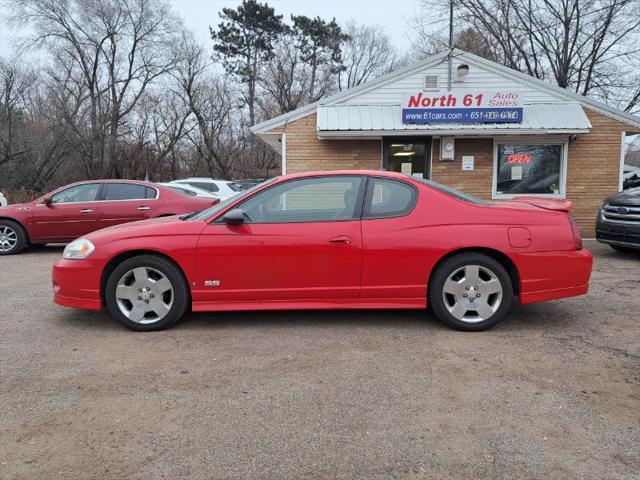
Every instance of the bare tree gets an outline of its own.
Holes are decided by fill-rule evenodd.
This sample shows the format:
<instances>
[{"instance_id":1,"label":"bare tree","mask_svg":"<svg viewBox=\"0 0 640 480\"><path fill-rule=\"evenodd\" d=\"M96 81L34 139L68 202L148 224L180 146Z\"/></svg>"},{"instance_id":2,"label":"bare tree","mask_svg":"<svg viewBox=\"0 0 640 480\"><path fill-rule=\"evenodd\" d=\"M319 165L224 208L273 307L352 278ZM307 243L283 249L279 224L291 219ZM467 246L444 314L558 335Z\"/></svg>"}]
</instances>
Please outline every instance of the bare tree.
<instances>
[{"instance_id":1,"label":"bare tree","mask_svg":"<svg viewBox=\"0 0 640 480\"><path fill-rule=\"evenodd\" d=\"M171 179L176 178L181 174L181 170L176 152L178 146L196 126L189 106L178 92L173 90L174 84L165 84L145 94L141 99L133 113L134 119L131 123L132 136L138 152L145 152L145 161L144 170L169 171L164 176Z\"/></svg>"},{"instance_id":2,"label":"bare tree","mask_svg":"<svg viewBox=\"0 0 640 480\"><path fill-rule=\"evenodd\" d=\"M0 165L3 171L1 177L6 183L26 185L33 190L38 190L50 180L59 170L72 148L68 132L61 121L53 92L43 81L41 72L22 66L19 58L11 60L0 59Z\"/></svg>"},{"instance_id":3,"label":"bare tree","mask_svg":"<svg viewBox=\"0 0 640 480\"><path fill-rule=\"evenodd\" d=\"M82 98L88 105L88 118L89 132L85 137L90 160L104 166L102 174L118 176L118 141L123 125L145 91L152 82L172 69L176 62L171 46L177 21L163 0L114 0L110 1L50 0L24 0L13 4L13 21L31 25L34 32L30 40L31 45L48 47L67 72L66 81L76 83L75 87L82 90Z\"/></svg>"},{"instance_id":4,"label":"bare tree","mask_svg":"<svg viewBox=\"0 0 640 480\"><path fill-rule=\"evenodd\" d=\"M11 61L0 58L0 165L8 162L28 153L30 147L24 143L25 139L21 134L25 122L27 94L33 88L38 78L34 71L20 67L17 59Z\"/></svg>"},{"instance_id":5,"label":"bare tree","mask_svg":"<svg viewBox=\"0 0 640 480\"><path fill-rule=\"evenodd\" d=\"M381 26L375 26L359 25L354 22L349 22L344 30L349 38L345 43L343 49L343 56L344 70L338 75L338 85L340 91L352 88L391 71L397 67L398 61L398 53L392 44L390 39Z\"/></svg>"},{"instance_id":6,"label":"bare tree","mask_svg":"<svg viewBox=\"0 0 640 480\"><path fill-rule=\"evenodd\" d=\"M261 77L260 87L267 94L258 101L266 118L294 110L308 102L308 95L312 78L312 73L306 64L302 61L299 49L295 45L289 36L281 39L275 46L273 57L265 67ZM328 87L324 84L319 90L326 92ZM328 79L323 75L323 84ZM316 69L316 84L318 74Z\"/></svg>"},{"instance_id":7,"label":"bare tree","mask_svg":"<svg viewBox=\"0 0 640 480\"><path fill-rule=\"evenodd\" d=\"M191 41L188 37L183 37L183 56L182 61L175 75L180 87L181 94L195 119L196 126L187 135L196 149L199 157L205 162L209 175L231 178L234 164L238 157L242 148L242 132L235 128L236 122L234 116L233 100L236 96L226 78L217 76L213 73L211 64L203 48Z\"/></svg>"}]
</instances>

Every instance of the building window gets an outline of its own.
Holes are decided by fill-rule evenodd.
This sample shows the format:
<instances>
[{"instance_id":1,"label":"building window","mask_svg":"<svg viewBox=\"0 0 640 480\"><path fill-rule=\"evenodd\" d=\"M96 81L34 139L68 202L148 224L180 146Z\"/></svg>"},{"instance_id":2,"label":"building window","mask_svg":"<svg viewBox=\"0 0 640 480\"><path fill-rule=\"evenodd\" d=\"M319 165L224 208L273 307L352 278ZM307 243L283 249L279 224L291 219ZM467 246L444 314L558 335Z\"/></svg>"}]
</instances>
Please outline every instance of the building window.
<instances>
[{"instance_id":1,"label":"building window","mask_svg":"<svg viewBox=\"0 0 640 480\"><path fill-rule=\"evenodd\" d=\"M430 178L431 148L431 139L427 137L420 138L391 138L385 139L384 144L383 168L386 170L404 173L408 175L420 178Z\"/></svg>"},{"instance_id":2,"label":"building window","mask_svg":"<svg viewBox=\"0 0 640 480\"><path fill-rule=\"evenodd\" d=\"M519 195L545 195L559 197L564 197L565 189L566 143L520 143L498 142L495 149L494 190L494 198L506 198Z\"/></svg>"}]
</instances>

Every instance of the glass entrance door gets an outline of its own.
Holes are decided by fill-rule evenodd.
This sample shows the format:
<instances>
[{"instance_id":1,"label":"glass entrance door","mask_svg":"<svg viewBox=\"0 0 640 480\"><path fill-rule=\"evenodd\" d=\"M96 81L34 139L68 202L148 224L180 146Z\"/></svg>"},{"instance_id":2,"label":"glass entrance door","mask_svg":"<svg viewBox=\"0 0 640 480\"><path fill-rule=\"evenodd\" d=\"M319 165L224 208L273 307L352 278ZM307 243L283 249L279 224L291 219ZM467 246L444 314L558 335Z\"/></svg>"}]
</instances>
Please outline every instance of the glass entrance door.
<instances>
[{"instance_id":1,"label":"glass entrance door","mask_svg":"<svg viewBox=\"0 0 640 480\"><path fill-rule=\"evenodd\" d=\"M417 138L387 138L384 142L384 152L383 165L386 170L404 173L409 175L427 179L430 177L431 149L431 137L419 137Z\"/></svg>"}]
</instances>

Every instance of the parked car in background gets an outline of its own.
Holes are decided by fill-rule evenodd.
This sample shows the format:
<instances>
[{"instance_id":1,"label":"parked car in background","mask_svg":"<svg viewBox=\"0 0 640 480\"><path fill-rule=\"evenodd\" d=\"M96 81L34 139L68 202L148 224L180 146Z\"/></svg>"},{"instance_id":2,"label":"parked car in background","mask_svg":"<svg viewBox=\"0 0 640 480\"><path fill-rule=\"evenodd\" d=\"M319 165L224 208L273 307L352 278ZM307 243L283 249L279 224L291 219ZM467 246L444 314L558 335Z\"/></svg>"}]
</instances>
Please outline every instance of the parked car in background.
<instances>
[{"instance_id":1,"label":"parked car in background","mask_svg":"<svg viewBox=\"0 0 640 480\"><path fill-rule=\"evenodd\" d=\"M0 256L21 252L26 245L53 243L65 243L96 230L127 222L152 218L182 214L198 211L219 203L219 199L208 199L186 196L163 186L140 181L116 180L95 180L71 184L60 188L29 203L15 204L0 208Z\"/></svg>"},{"instance_id":2,"label":"parked car in background","mask_svg":"<svg viewBox=\"0 0 640 480\"><path fill-rule=\"evenodd\" d=\"M169 188L173 190L188 196L203 198L215 199L219 199L218 196L210 192L194 186L185 183L179 184L168 182L163 182L158 184Z\"/></svg>"},{"instance_id":3,"label":"parked car in background","mask_svg":"<svg viewBox=\"0 0 640 480\"><path fill-rule=\"evenodd\" d=\"M506 316L515 297L523 304L586 294L592 265L592 255L583 248L576 222L570 217L571 201L523 197L501 202L484 202L443 185L393 172L344 171L295 174L270 180L197 214L140 222L130 226L94 232L70 244L52 270L56 303L79 308L100 309L106 304L112 316L132 330L157 330L171 326L191 308L195 311L359 308L414 309L430 306L442 321L456 329L477 331L491 327Z\"/></svg>"},{"instance_id":4,"label":"parked car in background","mask_svg":"<svg viewBox=\"0 0 640 480\"><path fill-rule=\"evenodd\" d=\"M176 180L168 183L180 185L187 184L210 192L216 195L221 201L233 197L238 193L239 189L234 186L233 182L225 180L219 180L203 177L191 177L186 179Z\"/></svg>"},{"instance_id":5,"label":"parked car in background","mask_svg":"<svg viewBox=\"0 0 640 480\"><path fill-rule=\"evenodd\" d=\"M237 189L237 191L241 191L246 190L255 186L265 181L265 179L244 179L242 180L235 180L234 179L233 184Z\"/></svg>"},{"instance_id":6,"label":"parked car in background","mask_svg":"<svg viewBox=\"0 0 640 480\"><path fill-rule=\"evenodd\" d=\"M608 197L604 202L597 217L596 230L596 238L600 243L607 244L615 250L624 252L635 251L640 252L640 186L628 189Z\"/></svg>"},{"instance_id":7,"label":"parked car in background","mask_svg":"<svg viewBox=\"0 0 640 480\"><path fill-rule=\"evenodd\" d=\"M4 193L0 192L0 207L5 206L7 206L8 203L6 197L2 194Z\"/></svg>"}]
</instances>

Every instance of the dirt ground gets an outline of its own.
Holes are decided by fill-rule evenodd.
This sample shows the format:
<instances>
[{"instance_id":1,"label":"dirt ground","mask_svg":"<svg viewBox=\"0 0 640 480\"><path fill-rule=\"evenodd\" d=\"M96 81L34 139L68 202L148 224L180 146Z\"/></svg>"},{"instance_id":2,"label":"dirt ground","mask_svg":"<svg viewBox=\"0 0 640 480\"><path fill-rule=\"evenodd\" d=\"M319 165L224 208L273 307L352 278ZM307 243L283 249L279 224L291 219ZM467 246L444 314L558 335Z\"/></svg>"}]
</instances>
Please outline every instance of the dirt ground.
<instances>
[{"instance_id":1,"label":"dirt ground","mask_svg":"<svg viewBox=\"0 0 640 480\"><path fill-rule=\"evenodd\" d=\"M468 334L448 330L423 312L362 311L332 312L273 312L193 314L167 332L133 333L113 322L106 314L66 309L51 303L50 267L61 254L60 247L44 247L0 260L0 479L253 479L358 478L625 479L640 478L640 256L623 255L590 241L586 243L596 256L591 292L587 296L514 308L508 320L489 332Z\"/></svg>"}]
</instances>

